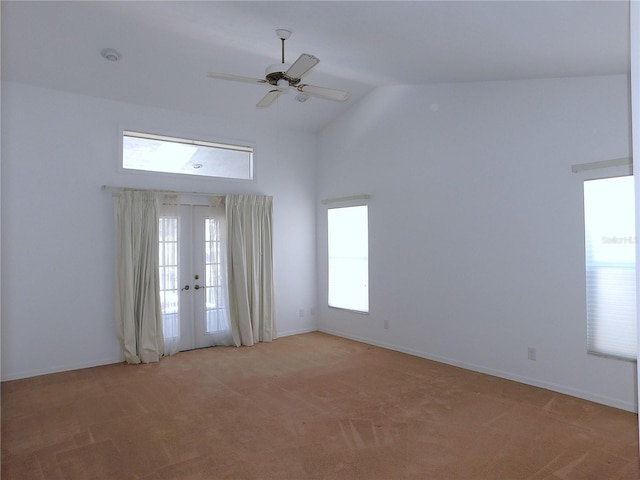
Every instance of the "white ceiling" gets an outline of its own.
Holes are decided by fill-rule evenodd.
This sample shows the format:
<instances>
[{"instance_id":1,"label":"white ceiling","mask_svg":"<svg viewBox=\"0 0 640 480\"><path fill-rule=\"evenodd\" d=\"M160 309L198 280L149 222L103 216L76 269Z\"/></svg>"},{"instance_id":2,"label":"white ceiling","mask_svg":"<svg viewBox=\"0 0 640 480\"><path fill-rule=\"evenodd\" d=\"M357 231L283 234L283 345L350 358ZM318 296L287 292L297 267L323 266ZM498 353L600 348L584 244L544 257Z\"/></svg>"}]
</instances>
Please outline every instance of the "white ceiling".
<instances>
[{"instance_id":1,"label":"white ceiling","mask_svg":"<svg viewBox=\"0 0 640 480\"><path fill-rule=\"evenodd\" d=\"M56 2L2 1L2 79L123 101L251 122L271 122L302 131L317 132L377 86L393 85L502 80L629 73L629 1L568 1L389 1L343 1L125 2ZM313 98L304 103L295 102L293 94L282 96L270 109L258 110L254 105L267 92L264 86L209 79L206 74L211 71L261 78L267 65L280 62L280 42L275 33L277 27L294 31L287 43L287 62L306 52L319 57L321 61L305 79L306 83L348 90L351 95L347 102L340 103ZM122 54L120 62L108 62L100 56L101 49L111 46Z\"/></svg>"}]
</instances>

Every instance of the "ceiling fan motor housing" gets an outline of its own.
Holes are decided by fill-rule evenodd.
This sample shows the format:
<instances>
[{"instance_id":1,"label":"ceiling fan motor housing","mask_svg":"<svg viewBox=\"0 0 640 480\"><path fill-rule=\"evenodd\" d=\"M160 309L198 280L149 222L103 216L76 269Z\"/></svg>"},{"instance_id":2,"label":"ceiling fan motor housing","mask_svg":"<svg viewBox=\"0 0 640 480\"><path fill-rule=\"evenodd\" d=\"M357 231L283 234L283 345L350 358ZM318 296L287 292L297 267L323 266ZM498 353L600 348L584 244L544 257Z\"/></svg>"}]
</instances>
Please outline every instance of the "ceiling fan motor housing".
<instances>
[{"instance_id":1,"label":"ceiling fan motor housing","mask_svg":"<svg viewBox=\"0 0 640 480\"><path fill-rule=\"evenodd\" d=\"M286 63L277 64L271 65L265 70L265 78L269 84L273 85L277 85L278 81L284 79L289 82L289 86L296 86L300 81L300 79L293 79L287 76L285 72L289 69L291 65Z\"/></svg>"}]
</instances>

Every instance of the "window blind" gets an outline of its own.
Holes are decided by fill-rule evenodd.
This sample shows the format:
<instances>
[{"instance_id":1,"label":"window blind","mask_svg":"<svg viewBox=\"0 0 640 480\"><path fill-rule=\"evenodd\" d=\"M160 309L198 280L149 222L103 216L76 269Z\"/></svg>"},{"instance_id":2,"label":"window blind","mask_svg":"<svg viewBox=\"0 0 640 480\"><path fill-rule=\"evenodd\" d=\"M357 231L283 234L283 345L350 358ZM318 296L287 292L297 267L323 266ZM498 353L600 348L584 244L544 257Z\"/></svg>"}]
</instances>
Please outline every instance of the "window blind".
<instances>
[{"instance_id":1,"label":"window blind","mask_svg":"<svg viewBox=\"0 0 640 480\"><path fill-rule=\"evenodd\" d=\"M636 286L635 251L636 247L634 195L634 182L631 176L584 181L585 250L587 314L587 337L588 349L590 353L632 360L637 358Z\"/></svg>"}]
</instances>

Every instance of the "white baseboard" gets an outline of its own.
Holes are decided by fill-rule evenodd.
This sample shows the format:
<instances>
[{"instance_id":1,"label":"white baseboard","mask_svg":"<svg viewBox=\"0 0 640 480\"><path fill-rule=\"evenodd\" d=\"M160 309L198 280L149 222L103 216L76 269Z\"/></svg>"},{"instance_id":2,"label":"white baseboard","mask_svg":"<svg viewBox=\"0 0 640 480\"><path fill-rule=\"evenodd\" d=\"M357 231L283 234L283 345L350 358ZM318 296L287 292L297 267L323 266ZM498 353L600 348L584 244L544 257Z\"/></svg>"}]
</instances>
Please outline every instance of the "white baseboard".
<instances>
[{"instance_id":1,"label":"white baseboard","mask_svg":"<svg viewBox=\"0 0 640 480\"><path fill-rule=\"evenodd\" d=\"M637 413L638 409L636 404L627 402L586 391L512 373L493 369L481 365L471 364L436 355L432 355L424 352L370 339L356 336L348 335L328 329L319 328L318 331L329 334L405 353L441 363L454 366L481 373L545 389L620 409L632 412Z\"/></svg>"},{"instance_id":2,"label":"white baseboard","mask_svg":"<svg viewBox=\"0 0 640 480\"><path fill-rule=\"evenodd\" d=\"M316 326L311 326L303 329L289 330L281 332L279 330L277 333L277 338L290 336L294 335L314 332L318 330Z\"/></svg>"},{"instance_id":3,"label":"white baseboard","mask_svg":"<svg viewBox=\"0 0 640 480\"><path fill-rule=\"evenodd\" d=\"M115 358L113 359L106 359L83 363L56 366L40 369L30 370L2 375L1 381L6 381L17 380L36 376L82 369L124 362L124 358ZM312 332L317 330L316 326L312 326L307 328L294 330L289 330L282 332L277 332L277 338Z\"/></svg>"},{"instance_id":4,"label":"white baseboard","mask_svg":"<svg viewBox=\"0 0 640 480\"><path fill-rule=\"evenodd\" d=\"M41 369L31 370L5 375L3 375L1 381L8 381L55 373L59 373L69 371L114 364L122 362L118 357L114 359L105 359L96 361L52 367Z\"/></svg>"},{"instance_id":5,"label":"white baseboard","mask_svg":"<svg viewBox=\"0 0 640 480\"><path fill-rule=\"evenodd\" d=\"M318 331L336 336L345 338L416 356L430 360L505 379L553 391L632 412L638 412L637 404L631 403L589 392L508 372L497 370L480 365L471 364L413 349L403 347L385 342L380 342L372 339L350 335L328 329L312 327L308 328L278 332L277 337L284 337ZM107 365L122 362L119 358L46 368L3 375L1 381L9 381L36 376Z\"/></svg>"}]
</instances>

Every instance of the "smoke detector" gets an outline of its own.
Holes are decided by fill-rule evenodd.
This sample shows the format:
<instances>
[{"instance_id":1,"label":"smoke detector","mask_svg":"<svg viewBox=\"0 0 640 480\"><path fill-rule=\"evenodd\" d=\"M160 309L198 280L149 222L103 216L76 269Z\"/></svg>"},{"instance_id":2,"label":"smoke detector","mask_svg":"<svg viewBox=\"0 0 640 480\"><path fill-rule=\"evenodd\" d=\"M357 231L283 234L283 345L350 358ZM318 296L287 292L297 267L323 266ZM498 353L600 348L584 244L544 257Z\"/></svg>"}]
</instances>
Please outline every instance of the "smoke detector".
<instances>
[{"instance_id":1,"label":"smoke detector","mask_svg":"<svg viewBox=\"0 0 640 480\"><path fill-rule=\"evenodd\" d=\"M114 62L118 61L121 57L120 53L115 50L115 49L110 48L106 48L101 51L101 56L107 60L113 62Z\"/></svg>"}]
</instances>

